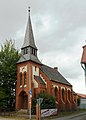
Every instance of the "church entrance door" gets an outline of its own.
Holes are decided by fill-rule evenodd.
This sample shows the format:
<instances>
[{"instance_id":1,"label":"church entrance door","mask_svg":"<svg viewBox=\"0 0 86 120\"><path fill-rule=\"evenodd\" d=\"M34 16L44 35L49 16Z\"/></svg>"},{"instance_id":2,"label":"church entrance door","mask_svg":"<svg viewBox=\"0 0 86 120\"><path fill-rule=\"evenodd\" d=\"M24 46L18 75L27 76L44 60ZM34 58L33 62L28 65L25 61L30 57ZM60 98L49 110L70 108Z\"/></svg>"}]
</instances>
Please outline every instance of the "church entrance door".
<instances>
[{"instance_id":1,"label":"church entrance door","mask_svg":"<svg viewBox=\"0 0 86 120\"><path fill-rule=\"evenodd\" d=\"M28 97L25 91L22 91L19 96L19 99L20 109L27 109L28 107Z\"/></svg>"}]
</instances>

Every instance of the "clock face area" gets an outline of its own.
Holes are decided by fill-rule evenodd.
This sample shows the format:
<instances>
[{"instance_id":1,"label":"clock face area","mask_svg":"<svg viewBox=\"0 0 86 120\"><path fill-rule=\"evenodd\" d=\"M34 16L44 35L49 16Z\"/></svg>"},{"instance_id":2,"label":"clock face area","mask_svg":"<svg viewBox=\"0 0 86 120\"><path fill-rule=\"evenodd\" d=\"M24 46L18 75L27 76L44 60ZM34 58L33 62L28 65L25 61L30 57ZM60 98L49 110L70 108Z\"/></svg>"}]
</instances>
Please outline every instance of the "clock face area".
<instances>
[{"instance_id":1,"label":"clock face area","mask_svg":"<svg viewBox=\"0 0 86 120\"><path fill-rule=\"evenodd\" d=\"M24 66L20 67L20 72L22 73L27 72L27 66Z\"/></svg>"}]
</instances>

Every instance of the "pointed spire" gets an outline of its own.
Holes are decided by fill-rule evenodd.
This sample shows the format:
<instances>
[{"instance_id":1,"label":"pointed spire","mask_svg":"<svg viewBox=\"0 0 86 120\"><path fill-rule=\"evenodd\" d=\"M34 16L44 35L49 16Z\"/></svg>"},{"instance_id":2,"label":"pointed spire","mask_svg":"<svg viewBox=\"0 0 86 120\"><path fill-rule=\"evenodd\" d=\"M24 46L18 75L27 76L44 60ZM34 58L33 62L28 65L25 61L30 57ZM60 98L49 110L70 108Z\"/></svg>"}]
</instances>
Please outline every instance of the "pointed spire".
<instances>
[{"instance_id":1,"label":"pointed spire","mask_svg":"<svg viewBox=\"0 0 86 120\"><path fill-rule=\"evenodd\" d=\"M24 44L23 44L22 48L24 48L28 46L30 46L36 49L37 49L36 45L35 45L33 33L31 21L30 14L30 8L29 6L28 13L29 13L27 26L24 40Z\"/></svg>"},{"instance_id":2,"label":"pointed spire","mask_svg":"<svg viewBox=\"0 0 86 120\"><path fill-rule=\"evenodd\" d=\"M41 64L41 63L38 58L37 55L37 50L38 50L35 44L33 33L31 22L30 15L30 6L28 10L29 15L28 16L28 20L25 34L24 43L21 49L21 56L18 62L17 63L25 62L26 61L32 61L36 63Z\"/></svg>"}]
</instances>

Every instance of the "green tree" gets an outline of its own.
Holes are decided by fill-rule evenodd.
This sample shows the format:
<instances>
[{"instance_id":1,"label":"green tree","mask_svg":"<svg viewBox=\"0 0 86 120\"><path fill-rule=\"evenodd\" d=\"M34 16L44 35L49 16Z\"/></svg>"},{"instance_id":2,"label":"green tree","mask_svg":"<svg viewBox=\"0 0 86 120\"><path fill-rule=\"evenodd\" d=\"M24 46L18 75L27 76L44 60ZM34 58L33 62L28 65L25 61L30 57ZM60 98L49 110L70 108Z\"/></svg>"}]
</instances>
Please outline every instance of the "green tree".
<instances>
[{"instance_id":1,"label":"green tree","mask_svg":"<svg viewBox=\"0 0 86 120\"><path fill-rule=\"evenodd\" d=\"M80 106L80 97L78 97L77 101L77 105Z\"/></svg>"},{"instance_id":2,"label":"green tree","mask_svg":"<svg viewBox=\"0 0 86 120\"><path fill-rule=\"evenodd\" d=\"M6 41L3 46L1 44L0 57L0 92L1 90L0 98L2 98L0 101L0 110L3 106L3 103L6 109L7 106L7 110L9 107L9 109L13 107L14 107L15 97L15 87L17 74L16 76L17 71L16 73L17 69L16 62L18 61L19 57L18 51L16 50L13 43L12 44L12 40L6 40ZM3 102L4 100L4 103Z\"/></svg>"},{"instance_id":3,"label":"green tree","mask_svg":"<svg viewBox=\"0 0 86 120\"><path fill-rule=\"evenodd\" d=\"M2 111L6 109L7 109L7 99L8 97L5 91L1 86L0 89L0 111Z\"/></svg>"},{"instance_id":4,"label":"green tree","mask_svg":"<svg viewBox=\"0 0 86 120\"><path fill-rule=\"evenodd\" d=\"M41 109L51 109L56 107L55 101L55 97L53 97L53 96L49 94L44 92L40 92L40 93L36 95L32 101L32 112L35 113L35 109L38 97L39 98L43 98L43 100L41 104Z\"/></svg>"}]
</instances>

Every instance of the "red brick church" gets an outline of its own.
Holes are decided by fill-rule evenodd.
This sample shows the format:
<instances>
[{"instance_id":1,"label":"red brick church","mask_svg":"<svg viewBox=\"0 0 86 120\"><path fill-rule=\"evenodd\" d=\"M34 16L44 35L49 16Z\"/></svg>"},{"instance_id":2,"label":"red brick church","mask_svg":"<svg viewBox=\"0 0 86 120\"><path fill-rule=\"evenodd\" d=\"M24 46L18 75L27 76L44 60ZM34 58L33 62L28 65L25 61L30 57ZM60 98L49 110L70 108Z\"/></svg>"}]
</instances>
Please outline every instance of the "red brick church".
<instances>
[{"instance_id":1,"label":"red brick church","mask_svg":"<svg viewBox=\"0 0 86 120\"><path fill-rule=\"evenodd\" d=\"M16 110L24 109L28 109L29 110L31 106L31 100L34 96L36 94L41 92L39 91L47 92L47 93L52 95L55 96L56 100L56 104L57 104L59 110L73 110L77 109L77 97L75 93L73 92L72 85L64 78L60 72L59 72L57 67L53 68L50 67L41 63L37 56L37 50L38 50L35 44L35 42L32 28L30 16L30 11L29 9L29 14L28 19L24 41L23 45L21 49L21 56L18 62L17 63L17 75L16 92Z\"/></svg>"}]
</instances>

